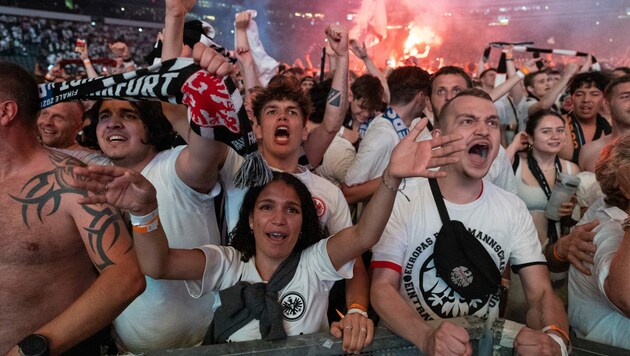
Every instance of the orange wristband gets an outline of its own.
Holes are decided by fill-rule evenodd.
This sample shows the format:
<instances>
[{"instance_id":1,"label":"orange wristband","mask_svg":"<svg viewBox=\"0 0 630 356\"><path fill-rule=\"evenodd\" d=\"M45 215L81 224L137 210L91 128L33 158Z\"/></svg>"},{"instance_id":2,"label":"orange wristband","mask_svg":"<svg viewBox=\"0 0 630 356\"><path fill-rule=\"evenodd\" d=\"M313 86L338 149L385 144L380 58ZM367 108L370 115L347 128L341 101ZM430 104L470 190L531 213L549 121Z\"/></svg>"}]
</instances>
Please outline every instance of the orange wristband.
<instances>
[{"instance_id":1,"label":"orange wristband","mask_svg":"<svg viewBox=\"0 0 630 356\"><path fill-rule=\"evenodd\" d=\"M357 303L352 303L348 308L348 310L353 309L358 309L364 312L367 312L367 308L366 307L362 305Z\"/></svg>"},{"instance_id":2,"label":"orange wristband","mask_svg":"<svg viewBox=\"0 0 630 356\"><path fill-rule=\"evenodd\" d=\"M520 70L522 72L526 75L527 75L531 72L525 67L521 67Z\"/></svg>"},{"instance_id":3,"label":"orange wristband","mask_svg":"<svg viewBox=\"0 0 630 356\"><path fill-rule=\"evenodd\" d=\"M132 227L133 231L135 231L142 234L151 232L157 229L159 224L159 216L156 215L153 220L152 220L148 223L145 225L133 225Z\"/></svg>"},{"instance_id":4,"label":"orange wristband","mask_svg":"<svg viewBox=\"0 0 630 356\"><path fill-rule=\"evenodd\" d=\"M542 332L546 333L550 331L555 331L561 334L561 336L565 339L566 339L568 347L568 352L570 353L571 352L572 344L569 335L562 329L558 326L554 324L547 326L542 329Z\"/></svg>"},{"instance_id":5,"label":"orange wristband","mask_svg":"<svg viewBox=\"0 0 630 356\"><path fill-rule=\"evenodd\" d=\"M554 245L552 252L554 257L557 261L565 263L569 261L564 258L562 258L559 254L557 250L557 245L558 247L557 241Z\"/></svg>"}]
</instances>

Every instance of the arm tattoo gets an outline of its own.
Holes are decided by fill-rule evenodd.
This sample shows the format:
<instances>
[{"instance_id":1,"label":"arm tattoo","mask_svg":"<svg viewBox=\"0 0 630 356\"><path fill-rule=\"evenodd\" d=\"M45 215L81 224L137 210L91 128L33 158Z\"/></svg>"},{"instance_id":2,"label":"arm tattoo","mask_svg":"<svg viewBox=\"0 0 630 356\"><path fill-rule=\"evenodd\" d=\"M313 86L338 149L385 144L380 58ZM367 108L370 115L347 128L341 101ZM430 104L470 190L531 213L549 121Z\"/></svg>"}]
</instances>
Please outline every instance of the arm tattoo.
<instances>
[{"instance_id":1,"label":"arm tattoo","mask_svg":"<svg viewBox=\"0 0 630 356\"><path fill-rule=\"evenodd\" d=\"M333 106L339 107L341 104L341 95L340 91L333 88L331 88L331 89L328 96L327 103Z\"/></svg>"},{"instance_id":2,"label":"arm tattoo","mask_svg":"<svg viewBox=\"0 0 630 356\"><path fill-rule=\"evenodd\" d=\"M545 326L546 326L544 319L543 308L542 303L539 303L538 307L537 305L537 310L539 317L539 324L540 328L543 328Z\"/></svg>"},{"instance_id":3,"label":"arm tattoo","mask_svg":"<svg viewBox=\"0 0 630 356\"><path fill-rule=\"evenodd\" d=\"M37 218L41 223L43 215L52 216L57 212L61 204L62 197L72 194L87 196L87 191L69 186L68 181L82 179L74 174L73 168L85 165L76 159L52 150L49 158L55 167L51 170L36 175L26 182L20 192L20 196L9 195L16 201L22 203L22 217L24 225L29 226L29 211L31 207L35 208ZM108 250L117 242L124 227L121 217L112 207L103 207L96 205L82 205L83 209L93 218L88 227L82 227L87 232L89 244L94 256L93 258L95 266L100 270L115 263L108 257ZM109 246L105 246L108 231L111 235ZM126 252L132 248L131 244ZM43 212L47 206L48 210Z\"/></svg>"}]
</instances>

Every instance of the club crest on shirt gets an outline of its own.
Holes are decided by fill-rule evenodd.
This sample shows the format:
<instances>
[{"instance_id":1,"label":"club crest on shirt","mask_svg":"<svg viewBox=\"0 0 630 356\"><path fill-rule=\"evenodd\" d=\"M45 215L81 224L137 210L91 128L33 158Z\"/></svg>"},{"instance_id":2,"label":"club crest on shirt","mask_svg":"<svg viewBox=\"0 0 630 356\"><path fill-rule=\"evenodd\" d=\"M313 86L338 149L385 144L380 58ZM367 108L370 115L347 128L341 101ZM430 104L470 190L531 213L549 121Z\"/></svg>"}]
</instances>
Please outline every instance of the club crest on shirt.
<instances>
[{"instance_id":1,"label":"club crest on shirt","mask_svg":"<svg viewBox=\"0 0 630 356\"><path fill-rule=\"evenodd\" d=\"M317 216L320 218L322 218L326 212L326 206L323 200L317 197L313 197L313 201L315 205L316 209Z\"/></svg>"},{"instance_id":2,"label":"club crest on shirt","mask_svg":"<svg viewBox=\"0 0 630 356\"><path fill-rule=\"evenodd\" d=\"M300 294L296 292L290 292L281 297L280 303L282 307L284 319L288 321L295 321L300 319L304 315L306 308L305 298Z\"/></svg>"},{"instance_id":3,"label":"club crest on shirt","mask_svg":"<svg viewBox=\"0 0 630 356\"><path fill-rule=\"evenodd\" d=\"M416 310L425 320L451 318L459 316L471 315L484 316L488 308L494 308L498 302L498 298L494 296L486 300L476 299L468 300L462 297L456 292L441 278L437 274L434 259L433 249L437 233L436 234L420 241L413 251L407 254L402 273L402 287L405 294ZM498 257L501 271L505 266L505 251L492 237L482 232L472 229L468 230L483 243L488 245ZM465 286L472 283L472 277L469 270L464 265L453 269L449 275L442 278L448 278L460 285Z\"/></svg>"}]
</instances>

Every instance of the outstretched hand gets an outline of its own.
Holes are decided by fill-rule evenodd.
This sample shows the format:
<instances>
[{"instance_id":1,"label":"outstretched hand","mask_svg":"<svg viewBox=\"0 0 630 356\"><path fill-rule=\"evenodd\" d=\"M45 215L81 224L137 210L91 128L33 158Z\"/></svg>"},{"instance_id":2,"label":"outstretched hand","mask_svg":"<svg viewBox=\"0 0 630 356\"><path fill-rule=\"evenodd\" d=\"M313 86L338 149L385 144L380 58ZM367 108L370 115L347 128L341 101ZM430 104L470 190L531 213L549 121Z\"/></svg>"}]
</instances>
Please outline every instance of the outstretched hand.
<instances>
[{"instance_id":1,"label":"outstretched hand","mask_svg":"<svg viewBox=\"0 0 630 356\"><path fill-rule=\"evenodd\" d=\"M132 214L141 216L149 213L157 208L156 190L150 182L138 172L133 170L112 165L108 166L92 165L85 167L78 167L74 168L74 173L84 179L76 179L73 184L78 188L84 189L92 193L86 197L79 199L78 203L85 204L94 204L107 203L115 206L123 210L127 210Z\"/></svg>"},{"instance_id":2,"label":"outstretched hand","mask_svg":"<svg viewBox=\"0 0 630 356\"><path fill-rule=\"evenodd\" d=\"M350 49L356 56L362 60L364 60L368 58L368 54L366 46L364 42L360 43L357 40L353 39L349 41Z\"/></svg>"},{"instance_id":3,"label":"outstretched hand","mask_svg":"<svg viewBox=\"0 0 630 356\"><path fill-rule=\"evenodd\" d=\"M416 141L417 138L427 125L429 119L423 118L393 150L387 170L390 176L396 178L419 177L434 178L447 176L445 171L432 171L428 169L455 163L460 159L454 155L466 149L465 145L462 141L463 137L460 135L448 135L436 137L430 140Z\"/></svg>"},{"instance_id":4,"label":"outstretched hand","mask_svg":"<svg viewBox=\"0 0 630 356\"><path fill-rule=\"evenodd\" d=\"M580 225L573 229L569 235L559 239L556 243L556 253L562 258L568 261L577 269L585 275L591 275L590 269L587 265L593 263L593 257L597 248L593 241L595 234L592 230L600 223L597 219L586 224Z\"/></svg>"}]
</instances>

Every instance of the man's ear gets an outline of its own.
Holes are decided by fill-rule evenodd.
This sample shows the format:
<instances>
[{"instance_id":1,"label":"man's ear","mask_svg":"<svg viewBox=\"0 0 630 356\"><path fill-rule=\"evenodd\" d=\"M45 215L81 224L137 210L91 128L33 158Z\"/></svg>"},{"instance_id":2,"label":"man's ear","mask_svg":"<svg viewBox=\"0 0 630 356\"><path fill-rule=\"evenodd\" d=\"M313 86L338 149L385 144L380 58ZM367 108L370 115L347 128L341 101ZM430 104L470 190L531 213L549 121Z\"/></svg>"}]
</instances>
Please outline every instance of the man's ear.
<instances>
[{"instance_id":1,"label":"man's ear","mask_svg":"<svg viewBox=\"0 0 630 356\"><path fill-rule=\"evenodd\" d=\"M606 113L610 114L611 110L611 107L609 102L605 98L603 106L605 113Z\"/></svg>"},{"instance_id":2,"label":"man's ear","mask_svg":"<svg viewBox=\"0 0 630 356\"><path fill-rule=\"evenodd\" d=\"M528 95L533 95L532 92L533 94L534 87L530 85L526 86L525 87L526 91Z\"/></svg>"},{"instance_id":3,"label":"man's ear","mask_svg":"<svg viewBox=\"0 0 630 356\"><path fill-rule=\"evenodd\" d=\"M434 127L434 128L431 132L432 137L435 138L439 137L443 134L441 134L441 129Z\"/></svg>"},{"instance_id":4,"label":"man's ear","mask_svg":"<svg viewBox=\"0 0 630 356\"><path fill-rule=\"evenodd\" d=\"M256 121L252 121L252 129L256 137L257 141L263 140L262 139L262 131L260 126Z\"/></svg>"},{"instance_id":5,"label":"man's ear","mask_svg":"<svg viewBox=\"0 0 630 356\"><path fill-rule=\"evenodd\" d=\"M306 125L303 127L302 138L302 142L306 142L306 141L308 138L309 134L309 130L307 126Z\"/></svg>"},{"instance_id":6,"label":"man's ear","mask_svg":"<svg viewBox=\"0 0 630 356\"><path fill-rule=\"evenodd\" d=\"M0 103L0 126L6 126L10 124L14 119L17 115L18 111L18 106L16 102L12 100L7 100Z\"/></svg>"}]
</instances>

